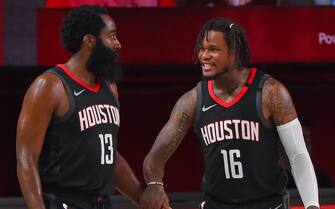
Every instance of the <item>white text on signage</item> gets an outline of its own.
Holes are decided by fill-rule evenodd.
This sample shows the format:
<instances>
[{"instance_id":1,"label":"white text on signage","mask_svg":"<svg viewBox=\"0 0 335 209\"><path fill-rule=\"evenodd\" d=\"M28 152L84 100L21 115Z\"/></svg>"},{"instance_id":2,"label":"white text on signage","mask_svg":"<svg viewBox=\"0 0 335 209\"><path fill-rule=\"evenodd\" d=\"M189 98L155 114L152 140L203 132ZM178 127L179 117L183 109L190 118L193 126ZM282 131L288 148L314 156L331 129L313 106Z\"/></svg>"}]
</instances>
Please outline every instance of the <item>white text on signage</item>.
<instances>
[{"instance_id":1,"label":"white text on signage","mask_svg":"<svg viewBox=\"0 0 335 209\"><path fill-rule=\"evenodd\" d=\"M323 32L319 32L318 41L319 39L319 44L323 44L330 45L335 44L335 35L330 35Z\"/></svg>"}]
</instances>

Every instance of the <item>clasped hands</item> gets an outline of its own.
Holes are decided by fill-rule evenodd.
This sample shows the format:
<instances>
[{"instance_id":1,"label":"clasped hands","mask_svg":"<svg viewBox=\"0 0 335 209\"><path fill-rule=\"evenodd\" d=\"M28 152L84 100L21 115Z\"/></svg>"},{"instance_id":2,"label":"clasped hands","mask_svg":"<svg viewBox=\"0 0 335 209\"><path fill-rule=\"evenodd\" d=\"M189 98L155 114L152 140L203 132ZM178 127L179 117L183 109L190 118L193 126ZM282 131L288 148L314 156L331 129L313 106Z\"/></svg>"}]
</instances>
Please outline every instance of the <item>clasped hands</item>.
<instances>
[{"instance_id":1,"label":"clasped hands","mask_svg":"<svg viewBox=\"0 0 335 209\"><path fill-rule=\"evenodd\" d=\"M142 194L140 198L140 202L139 209L172 209L169 204L169 200L163 186L159 185L148 185Z\"/></svg>"}]
</instances>

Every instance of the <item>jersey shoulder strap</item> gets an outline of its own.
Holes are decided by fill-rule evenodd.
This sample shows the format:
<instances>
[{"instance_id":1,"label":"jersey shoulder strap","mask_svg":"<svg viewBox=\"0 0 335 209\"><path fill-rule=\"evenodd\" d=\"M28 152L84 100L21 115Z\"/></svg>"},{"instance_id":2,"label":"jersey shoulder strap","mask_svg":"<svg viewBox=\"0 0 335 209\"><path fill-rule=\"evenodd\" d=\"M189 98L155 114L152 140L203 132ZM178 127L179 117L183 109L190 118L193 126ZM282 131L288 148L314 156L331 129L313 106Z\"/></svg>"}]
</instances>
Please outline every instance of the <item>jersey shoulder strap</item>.
<instances>
[{"instance_id":1,"label":"jersey shoulder strap","mask_svg":"<svg viewBox=\"0 0 335 209\"><path fill-rule=\"evenodd\" d=\"M268 74L263 74L259 81L258 86L257 92L256 95L256 107L257 113L260 119L263 124L264 125L268 128L273 128L273 125L265 119L263 112L262 105L262 94L265 81L271 76Z\"/></svg>"},{"instance_id":2,"label":"jersey shoulder strap","mask_svg":"<svg viewBox=\"0 0 335 209\"><path fill-rule=\"evenodd\" d=\"M111 86L112 84L110 81L103 79L102 82L106 87L107 91L109 92L111 96L114 100L116 102L118 109L120 106L119 100L118 98L114 93Z\"/></svg>"},{"instance_id":3,"label":"jersey shoulder strap","mask_svg":"<svg viewBox=\"0 0 335 209\"><path fill-rule=\"evenodd\" d=\"M61 118L53 117L56 123L60 122L64 122L65 121L71 116L74 111L75 105L75 101L74 97L72 93L72 91L69 85L66 81L63 75L58 71L62 70L58 67L54 67L52 68L47 70L46 72L51 73L57 76L62 82L66 93L69 100L69 111L62 117Z\"/></svg>"},{"instance_id":4,"label":"jersey shoulder strap","mask_svg":"<svg viewBox=\"0 0 335 209\"><path fill-rule=\"evenodd\" d=\"M194 126L199 123L198 122L200 117L200 113L202 104L202 81L199 81L197 84L196 89L197 93L196 102L195 110L195 114L193 122L193 126Z\"/></svg>"}]
</instances>

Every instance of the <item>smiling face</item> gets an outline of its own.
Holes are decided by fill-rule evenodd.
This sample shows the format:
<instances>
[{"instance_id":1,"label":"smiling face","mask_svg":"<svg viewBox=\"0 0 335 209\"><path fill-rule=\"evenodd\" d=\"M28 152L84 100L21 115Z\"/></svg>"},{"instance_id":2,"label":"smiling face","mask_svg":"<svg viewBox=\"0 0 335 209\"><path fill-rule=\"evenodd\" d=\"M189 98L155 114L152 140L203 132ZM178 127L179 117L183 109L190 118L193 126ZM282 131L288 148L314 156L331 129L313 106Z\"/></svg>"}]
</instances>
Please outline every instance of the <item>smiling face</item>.
<instances>
[{"instance_id":1,"label":"smiling face","mask_svg":"<svg viewBox=\"0 0 335 209\"><path fill-rule=\"evenodd\" d=\"M232 54L227 45L223 33L218 31L210 30L204 38L201 43L198 53L198 59L200 62L202 70L203 78L207 80L214 79L221 75L225 73L231 69L233 65L233 58Z\"/></svg>"}]
</instances>

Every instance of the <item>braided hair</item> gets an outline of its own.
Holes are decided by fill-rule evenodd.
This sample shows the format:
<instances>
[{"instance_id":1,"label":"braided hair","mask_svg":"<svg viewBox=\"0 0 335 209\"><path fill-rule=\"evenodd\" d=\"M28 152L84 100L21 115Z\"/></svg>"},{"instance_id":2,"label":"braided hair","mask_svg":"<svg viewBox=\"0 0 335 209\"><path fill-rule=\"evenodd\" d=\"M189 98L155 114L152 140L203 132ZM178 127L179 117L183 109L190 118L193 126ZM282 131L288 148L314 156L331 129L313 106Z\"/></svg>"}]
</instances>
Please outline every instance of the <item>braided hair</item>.
<instances>
[{"instance_id":1,"label":"braided hair","mask_svg":"<svg viewBox=\"0 0 335 209\"><path fill-rule=\"evenodd\" d=\"M234 23L230 20L222 18L214 18L206 23L203 27L199 33L197 38L196 43L194 50L194 58L197 63L198 61L198 55L201 46L204 39L208 40L208 32L213 31L222 32L227 45L229 50L234 53L235 60L235 64L238 69L243 69L243 67L250 67L251 63L250 52L246 34L244 30L241 26L236 23Z\"/></svg>"}]
</instances>

